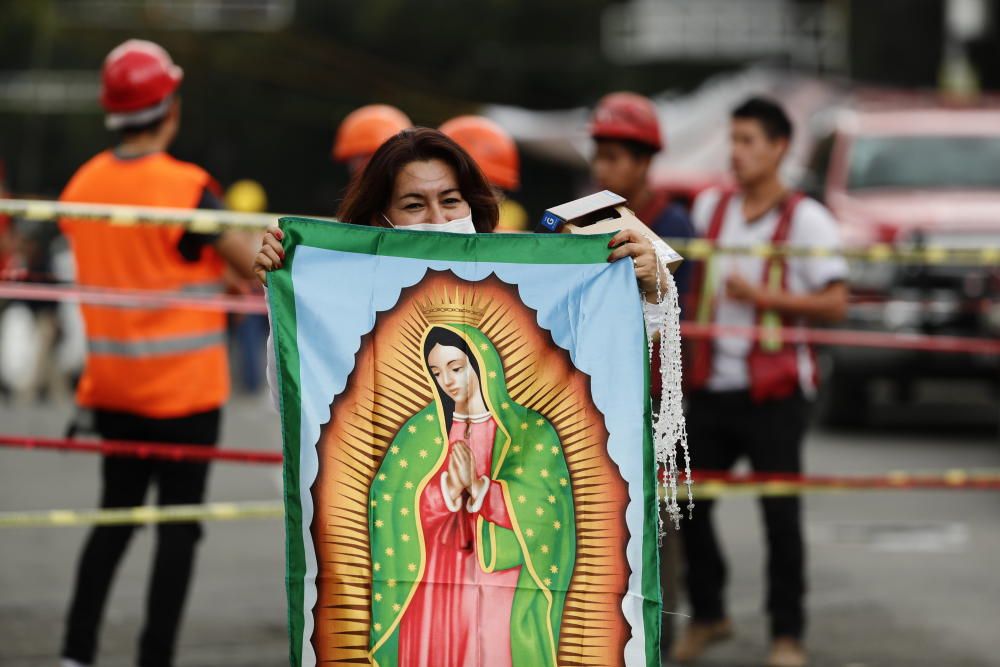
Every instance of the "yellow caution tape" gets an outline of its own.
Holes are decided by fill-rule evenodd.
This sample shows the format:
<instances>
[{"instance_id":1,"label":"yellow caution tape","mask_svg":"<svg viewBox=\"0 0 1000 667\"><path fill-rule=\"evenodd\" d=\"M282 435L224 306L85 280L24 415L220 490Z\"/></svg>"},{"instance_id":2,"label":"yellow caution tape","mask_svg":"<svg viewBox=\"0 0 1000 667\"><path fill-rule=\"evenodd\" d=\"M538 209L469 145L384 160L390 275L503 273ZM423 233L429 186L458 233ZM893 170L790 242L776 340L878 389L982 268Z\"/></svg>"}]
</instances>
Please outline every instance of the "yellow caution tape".
<instances>
[{"instance_id":1,"label":"yellow caution tape","mask_svg":"<svg viewBox=\"0 0 1000 667\"><path fill-rule=\"evenodd\" d=\"M98 221L103 220L115 225L179 225L200 233L217 232L225 228L249 229L259 231L267 227L276 225L282 214L270 213L244 213L220 210L168 208L160 207L73 203L37 200L0 199L0 214L19 216L29 220L44 221L53 221L63 218Z\"/></svg>"},{"instance_id":2,"label":"yellow caution tape","mask_svg":"<svg viewBox=\"0 0 1000 667\"><path fill-rule=\"evenodd\" d=\"M777 480L752 483L710 479L694 484L694 500L708 500L728 496L786 497L807 494L839 494L865 492L954 490L959 489L990 491L1000 490L1000 474L954 469L932 477L897 471L861 483L851 482L849 477L842 480L812 481ZM146 506L126 508L83 510L55 510L12 512L0 512L0 528L15 527L105 525L130 525L198 521L225 521L255 519L274 519L283 517L282 502L213 503L198 505ZM686 484L678 482L678 497L683 500L687 498ZM662 499L667 490L662 487L658 490Z\"/></svg>"},{"instance_id":3,"label":"yellow caution tape","mask_svg":"<svg viewBox=\"0 0 1000 667\"><path fill-rule=\"evenodd\" d=\"M243 503L214 503L198 505L144 506L137 507L88 510L55 510L0 513L0 527L67 526L96 525L131 525L212 520L216 521L281 518L283 514L282 502L247 502Z\"/></svg>"},{"instance_id":4,"label":"yellow caution tape","mask_svg":"<svg viewBox=\"0 0 1000 667\"><path fill-rule=\"evenodd\" d=\"M725 497L739 496L780 497L797 496L805 494L839 494L863 491L885 491L891 489L881 488L871 488L837 487L826 485L813 486L791 482L781 482L777 481L752 484L729 485L723 482L713 482L694 484L693 495L696 504L700 500L713 500ZM682 488L679 483L678 488L678 497L683 500L687 499L686 487Z\"/></svg>"},{"instance_id":5,"label":"yellow caution tape","mask_svg":"<svg viewBox=\"0 0 1000 667\"><path fill-rule=\"evenodd\" d=\"M665 238L666 242L687 260L703 260L714 255L747 255L756 257L819 258L842 256L849 260L874 263L919 264L932 265L995 266L1000 263L1000 246L973 248L955 248L932 244L920 247L897 247L885 244L876 244L865 247L850 247L837 249L803 246L757 244L746 246L719 246L702 239L695 240L675 238Z\"/></svg>"},{"instance_id":6,"label":"yellow caution tape","mask_svg":"<svg viewBox=\"0 0 1000 667\"><path fill-rule=\"evenodd\" d=\"M717 254L774 257L818 258L840 256L856 261L880 263L982 266L1000 265L1000 245L974 248L956 248L933 244L920 247L898 247L883 243L862 247L834 249L820 247L760 244L744 246L719 246L704 239L666 238L667 243L688 260L702 260ZM208 233L228 228L259 230L275 225L282 214L272 213L254 214L212 210L69 203L40 200L0 199L0 214L20 216L30 220L56 220L63 217L87 220L108 220L115 225L149 224L156 225L180 225L197 232Z\"/></svg>"}]
</instances>

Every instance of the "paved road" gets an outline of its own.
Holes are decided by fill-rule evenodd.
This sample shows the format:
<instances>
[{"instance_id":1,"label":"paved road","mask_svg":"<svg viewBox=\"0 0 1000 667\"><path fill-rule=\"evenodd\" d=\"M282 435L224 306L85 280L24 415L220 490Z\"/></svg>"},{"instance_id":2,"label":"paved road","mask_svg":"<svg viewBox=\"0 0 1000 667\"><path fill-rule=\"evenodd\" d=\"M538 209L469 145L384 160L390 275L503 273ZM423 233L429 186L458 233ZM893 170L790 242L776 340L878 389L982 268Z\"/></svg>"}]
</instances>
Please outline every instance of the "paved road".
<instances>
[{"instance_id":1,"label":"paved road","mask_svg":"<svg viewBox=\"0 0 1000 667\"><path fill-rule=\"evenodd\" d=\"M810 646L816 667L912 666L983 667L1000 664L1000 575L1000 492L879 492L809 497L806 504L810 578ZM278 521L211 523L201 550L197 579L182 634L179 665L260 667L286 664L282 526ZM71 573L85 532L82 528L19 528L0 531L0 665L15 667L55 665ZM938 416L970 425L977 418L984 426L958 429L935 424L936 414L921 409L861 433L812 432L807 444L807 463L814 472L874 473L892 469L933 470L955 467L1000 467L1000 443L983 413L958 415L951 409ZM727 498L718 509L732 572L731 605L737 637L712 651L702 663L709 667L745 667L759 664L765 652L765 619L761 616L763 563L757 506L751 498ZM94 506L99 468L93 456L0 450L0 511ZM141 617L153 531L143 529L133 543L110 600L102 641L102 667L131 666ZM218 464L212 472L210 500L269 500L279 498L280 481L275 467ZM242 399L228 409L223 443L229 446L277 450L278 434L274 415L262 400ZM0 431L58 436L70 410L64 405L46 408L0 408Z\"/></svg>"}]
</instances>

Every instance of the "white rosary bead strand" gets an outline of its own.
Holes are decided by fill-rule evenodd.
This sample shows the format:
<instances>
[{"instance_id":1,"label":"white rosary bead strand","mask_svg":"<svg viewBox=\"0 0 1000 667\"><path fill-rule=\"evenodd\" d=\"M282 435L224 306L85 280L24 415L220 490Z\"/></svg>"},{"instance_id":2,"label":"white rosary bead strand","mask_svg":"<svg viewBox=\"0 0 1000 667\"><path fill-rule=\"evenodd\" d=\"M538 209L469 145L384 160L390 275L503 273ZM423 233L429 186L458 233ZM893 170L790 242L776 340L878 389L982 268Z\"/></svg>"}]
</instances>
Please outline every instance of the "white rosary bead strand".
<instances>
[{"instance_id":1,"label":"white rosary bead strand","mask_svg":"<svg viewBox=\"0 0 1000 667\"><path fill-rule=\"evenodd\" d=\"M660 500L677 530L683 513L678 501L677 484L679 473L677 462L677 445L682 447L684 458L684 470L688 499L689 517L694 507L690 461L685 418L683 411L682 372L679 299L675 282L667 267L662 248L655 243L653 245L658 265L655 309L658 310L657 333L660 342L659 351L661 392L659 409L653 418L654 449L657 469L664 469L665 478L662 484L664 495ZM651 338L648 343L649 360L652 366L653 343ZM663 518L659 516L659 529L661 538L663 531ZM667 287L664 292L664 275Z\"/></svg>"}]
</instances>

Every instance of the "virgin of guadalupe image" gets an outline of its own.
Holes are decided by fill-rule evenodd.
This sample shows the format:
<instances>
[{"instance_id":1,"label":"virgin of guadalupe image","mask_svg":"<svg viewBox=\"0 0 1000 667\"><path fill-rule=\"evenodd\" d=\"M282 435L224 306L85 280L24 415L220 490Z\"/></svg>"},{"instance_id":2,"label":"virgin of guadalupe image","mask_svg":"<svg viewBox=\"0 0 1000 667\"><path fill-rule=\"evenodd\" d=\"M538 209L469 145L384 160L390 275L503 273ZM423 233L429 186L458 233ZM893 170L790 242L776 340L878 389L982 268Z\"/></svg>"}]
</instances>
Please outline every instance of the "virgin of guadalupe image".
<instances>
[{"instance_id":1,"label":"virgin of guadalupe image","mask_svg":"<svg viewBox=\"0 0 1000 667\"><path fill-rule=\"evenodd\" d=\"M428 385L434 400L407 419L392 440L370 486L368 522L371 550L371 616L369 658L378 667L556 667L564 604L576 561L576 534L573 492L564 452L557 431L543 415L513 401L508 392L503 365L495 345L478 327L484 312L473 304L427 304L422 309L427 324L421 346L423 376L411 379Z\"/></svg>"}]
</instances>

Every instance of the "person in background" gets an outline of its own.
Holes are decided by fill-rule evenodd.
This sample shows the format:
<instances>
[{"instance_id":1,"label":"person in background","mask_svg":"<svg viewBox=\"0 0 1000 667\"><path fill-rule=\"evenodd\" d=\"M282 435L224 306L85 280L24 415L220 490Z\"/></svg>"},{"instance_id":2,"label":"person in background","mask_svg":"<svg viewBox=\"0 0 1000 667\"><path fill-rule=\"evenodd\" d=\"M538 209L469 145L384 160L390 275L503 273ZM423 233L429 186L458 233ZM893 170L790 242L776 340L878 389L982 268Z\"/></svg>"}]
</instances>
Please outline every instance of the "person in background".
<instances>
[{"instance_id":1,"label":"person in background","mask_svg":"<svg viewBox=\"0 0 1000 667\"><path fill-rule=\"evenodd\" d=\"M77 405L93 413L95 431L104 439L213 446L219 435L221 407L229 395L225 313L213 311L82 305L88 345L85 368L77 389ZM179 88L184 74L163 48L151 42L131 39L112 50L103 64L101 95L107 129L118 132L120 143L92 158L75 173L61 196L63 202L161 206L181 208L221 208L218 185L203 168L175 159L166 153L181 126ZM175 226L125 225L67 218L60 221L75 258L78 284L84 287L143 289L200 293L220 290L226 265L249 278L253 256L243 239L230 232L200 235ZM193 522L159 523L146 611L137 660L139 667L168 667L173 664L177 633L191 578L201 526ZM94 663L100 625L114 574L135 529L132 525L96 526L88 536L78 564L62 648L63 664L70 667ZM202 503L209 468L205 463L107 457L102 460L101 508L142 506L150 485L157 484L159 505Z\"/></svg>"},{"instance_id":2,"label":"person in background","mask_svg":"<svg viewBox=\"0 0 1000 667\"><path fill-rule=\"evenodd\" d=\"M268 331L266 316L258 314L234 314L230 318L238 372L236 376L243 391L255 395L264 384L264 357L261 353ZM229 211L248 213L261 213L267 211L268 203L266 192L259 182L249 179L243 179L233 183L225 192L224 201L226 207ZM243 282L239 275L228 281L230 289L238 293L247 294L256 289L256 284ZM256 242L255 236L249 232L241 232L251 246Z\"/></svg>"},{"instance_id":3,"label":"person in background","mask_svg":"<svg viewBox=\"0 0 1000 667\"><path fill-rule=\"evenodd\" d=\"M624 197L636 216L661 238L693 238L694 232L690 218L683 206L672 202L667 192L654 189L650 183L650 168L654 157L664 149L663 135L655 106L649 98L630 92L616 92L607 95L600 100L593 113L590 125L590 134L596 146L591 162L591 173L594 183L601 189L609 190ZM686 294L690 270L686 262L679 267L675 277L679 294Z\"/></svg>"},{"instance_id":4,"label":"person in background","mask_svg":"<svg viewBox=\"0 0 1000 667\"><path fill-rule=\"evenodd\" d=\"M700 469L727 471L740 459L747 456L755 472L794 474L802 473L802 443L807 423L808 402L816 392L816 366L809 346L782 341L781 328L808 322L833 323L843 318L847 305L847 265L842 256L784 259L722 254L699 266L692 282L690 310L700 323L760 327L761 338L724 337L689 342L689 356L685 366L688 403L687 424L690 447ZM734 192L707 190L697 198L692 211L698 234L722 246L751 246L784 243L835 250L841 245L837 223L820 203L789 191L780 178L779 170L792 138L792 124L782 107L769 99L752 98L731 112L731 168L739 188ZM762 497L761 501L767 536L767 611L770 617L771 648L767 663L768 667L803 667L808 661L802 642L805 631L805 559L799 496ZM693 662L713 643L730 636L733 628L723 601L727 570L713 526L711 500L698 500L692 519L682 522L687 591L694 617L674 649L673 658L682 663Z\"/></svg>"},{"instance_id":5,"label":"person in background","mask_svg":"<svg viewBox=\"0 0 1000 667\"><path fill-rule=\"evenodd\" d=\"M510 197L520 186L520 160L516 143L509 133L496 123L482 116L467 115L453 118L440 126L439 130L466 150L483 172L490 184L495 188L500 206L500 217L496 232L530 232L528 216L522 205Z\"/></svg>"},{"instance_id":6,"label":"person in background","mask_svg":"<svg viewBox=\"0 0 1000 667\"><path fill-rule=\"evenodd\" d=\"M373 104L358 108L346 116L338 128L332 150L332 156L334 161L346 164L352 177L362 171L377 149L388 139L403 130L414 126L407 115L395 107L384 104Z\"/></svg>"},{"instance_id":7,"label":"person in background","mask_svg":"<svg viewBox=\"0 0 1000 667\"><path fill-rule=\"evenodd\" d=\"M494 187L489 184L480 168L461 146L438 130L419 127L398 133L381 146L360 175L349 186L337 216L344 223L422 231L468 234L494 232L499 219L499 208ZM650 304L658 298L656 286L668 268L657 258L652 241L642 233L626 228L611 238L608 262L630 258L634 264L637 287ZM266 230L252 268L261 284L266 286L266 273L283 267L285 254L282 231L277 227ZM272 402L278 408L276 368L273 344L270 339L267 346L268 364L267 370Z\"/></svg>"},{"instance_id":8,"label":"person in background","mask_svg":"<svg viewBox=\"0 0 1000 667\"><path fill-rule=\"evenodd\" d=\"M649 98L630 92L615 92L607 95L598 102L591 119L590 133L596 147L591 161L591 175L597 186L625 197L629 208L657 235L664 238L693 238L694 232L689 215L682 206L671 202L668 192L654 190L649 183L651 160L665 147L655 105ZM661 652L666 653L674 640L672 613L676 610L678 601L680 552L676 535L666 534L661 545L661 592L665 614L661 639ZM683 262L674 275L680 300L683 317L690 272L689 263ZM661 384L654 380L651 385L651 396L655 403L660 400ZM659 354L654 354L651 378L659 378Z\"/></svg>"}]
</instances>

